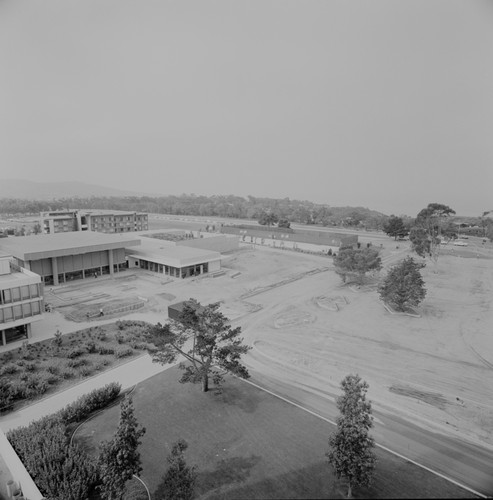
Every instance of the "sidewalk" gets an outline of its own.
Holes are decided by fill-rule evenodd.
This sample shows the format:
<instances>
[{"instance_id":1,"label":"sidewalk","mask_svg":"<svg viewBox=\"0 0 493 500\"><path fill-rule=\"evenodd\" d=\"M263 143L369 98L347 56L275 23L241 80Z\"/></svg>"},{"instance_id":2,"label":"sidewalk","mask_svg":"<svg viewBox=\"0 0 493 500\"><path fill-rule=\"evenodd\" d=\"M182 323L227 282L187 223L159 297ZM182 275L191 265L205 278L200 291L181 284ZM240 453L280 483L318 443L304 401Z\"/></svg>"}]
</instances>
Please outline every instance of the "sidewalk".
<instances>
[{"instance_id":1,"label":"sidewalk","mask_svg":"<svg viewBox=\"0 0 493 500\"><path fill-rule=\"evenodd\" d=\"M122 386L122 390L127 389L169 368L174 365L162 365L158 363L153 363L151 357L147 354L136 359L81 382L70 388L45 398L26 407L19 411L10 413L0 417L0 428L6 433L10 430L22 426L26 426L31 422L47 415L54 413L75 400L82 395L87 393L94 389L99 388L111 382L119 382Z\"/></svg>"}]
</instances>

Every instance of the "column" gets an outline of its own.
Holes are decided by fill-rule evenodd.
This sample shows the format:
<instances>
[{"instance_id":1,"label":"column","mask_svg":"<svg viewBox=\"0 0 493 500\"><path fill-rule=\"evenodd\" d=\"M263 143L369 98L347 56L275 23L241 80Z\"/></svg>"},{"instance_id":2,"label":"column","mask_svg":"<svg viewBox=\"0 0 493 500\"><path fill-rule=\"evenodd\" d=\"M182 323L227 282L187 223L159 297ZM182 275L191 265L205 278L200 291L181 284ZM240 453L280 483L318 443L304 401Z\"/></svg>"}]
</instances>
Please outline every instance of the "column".
<instances>
[{"instance_id":1,"label":"column","mask_svg":"<svg viewBox=\"0 0 493 500\"><path fill-rule=\"evenodd\" d=\"M58 269L57 260L56 256L51 258L52 262L52 267L53 279L54 285L58 285L59 284L58 277Z\"/></svg>"},{"instance_id":2,"label":"column","mask_svg":"<svg viewBox=\"0 0 493 500\"><path fill-rule=\"evenodd\" d=\"M29 323L25 325L26 327L26 331L27 337L28 339L32 338L32 334L31 323Z\"/></svg>"},{"instance_id":3,"label":"column","mask_svg":"<svg viewBox=\"0 0 493 500\"><path fill-rule=\"evenodd\" d=\"M114 267L113 254L113 250L109 248L108 253L109 261L109 265L110 275L113 276L114 274Z\"/></svg>"},{"instance_id":4,"label":"column","mask_svg":"<svg viewBox=\"0 0 493 500\"><path fill-rule=\"evenodd\" d=\"M2 344L1 345L5 346L6 344L6 337L5 330L2 330L1 333Z\"/></svg>"}]
</instances>

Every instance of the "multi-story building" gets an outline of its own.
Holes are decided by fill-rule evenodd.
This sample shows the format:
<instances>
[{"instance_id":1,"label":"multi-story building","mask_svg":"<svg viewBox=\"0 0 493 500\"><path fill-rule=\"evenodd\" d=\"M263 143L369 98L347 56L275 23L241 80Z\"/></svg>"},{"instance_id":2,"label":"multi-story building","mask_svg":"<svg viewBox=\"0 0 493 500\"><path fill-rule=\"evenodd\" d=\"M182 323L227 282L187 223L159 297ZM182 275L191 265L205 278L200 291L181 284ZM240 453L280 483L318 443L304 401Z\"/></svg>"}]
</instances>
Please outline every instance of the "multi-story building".
<instances>
[{"instance_id":1,"label":"multi-story building","mask_svg":"<svg viewBox=\"0 0 493 500\"><path fill-rule=\"evenodd\" d=\"M45 234L50 234L63 232L82 231L86 230L107 233L118 233L140 231L148 230L148 215L143 213L118 211L111 211L89 210L84 211L74 210L66 210L64 211L42 212L40 223Z\"/></svg>"},{"instance_id":2,"label":"multi-story building","mask_svg":"<svg viewBox=\"0 0 493 500\"><path fill-rule=\"evenodd\" d=\"M0 252L0 345L2 345L31 336L31 323L41 318L44 309L43 292L43 286L40 276L15 264L9 254Z\"/></svg>"}]
</instances>

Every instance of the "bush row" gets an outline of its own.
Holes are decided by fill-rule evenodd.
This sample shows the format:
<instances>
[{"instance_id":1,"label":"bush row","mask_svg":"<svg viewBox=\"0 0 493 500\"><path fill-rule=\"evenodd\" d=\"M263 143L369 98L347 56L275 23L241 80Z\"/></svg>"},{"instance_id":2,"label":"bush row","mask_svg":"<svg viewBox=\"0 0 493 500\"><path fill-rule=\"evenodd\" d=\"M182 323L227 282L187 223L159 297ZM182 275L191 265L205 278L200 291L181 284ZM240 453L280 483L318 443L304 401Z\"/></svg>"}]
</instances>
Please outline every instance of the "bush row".
<instances>
[{"instance_id":1,"label":"bush row","mask_svg":"<svg viewBox=\"0 0 493 500\"><path fill-rule=\"evenodd\" d=\"M26 426L10 431L7 435L8 439L42 493L53 500L77 500L88 498L92 489L98 480L98 474L96 465L78 445L71 443L67 434L67 424L81 421L88 417L90 413L104 407L117 398L121 390L121 385L117 383L110 383L83 396L53 415L47 416ZM2 387L0 383L0 396Z\"/></svg>"}]
</instances>

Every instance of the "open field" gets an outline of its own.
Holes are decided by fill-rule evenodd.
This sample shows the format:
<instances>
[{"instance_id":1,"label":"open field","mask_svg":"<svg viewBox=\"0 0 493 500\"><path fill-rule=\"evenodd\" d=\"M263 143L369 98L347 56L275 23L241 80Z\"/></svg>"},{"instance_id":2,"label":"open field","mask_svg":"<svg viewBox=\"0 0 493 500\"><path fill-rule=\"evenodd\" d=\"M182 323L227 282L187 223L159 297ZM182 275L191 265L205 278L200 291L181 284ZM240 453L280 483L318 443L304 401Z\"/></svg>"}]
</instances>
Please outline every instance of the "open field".
<instances>
[{"instance_id":1,"label":"open field","mask_svg":"<svg viewBox=\"0 0 493 500\"><path fill-rule=\"evenodd\" d=\"M335 427L240 380L228 377L222 394L202 393L199 386L178 384L180 374L178 368L172 368L138 385L132 394L137 420L147 428L140 450L143 466L142 478L151 492L155 491L165 470L165 458L171 450L171 444L182 438L188 442L187 462L198 467L196 494L199 499L343 498L346 492L344 480L336 480L325 459L328 437ZM374 483L370 488L359 488L354 493L355 498L463 498L468 492L428 473L422 469L378 449L378 465ZM117 428L119 409L116 405L80 426L74 439L88 448L90 453L96 454L100 440L110 439Z\"/></svg>"},{"instance_id":2,"label":"open field","mask_svg":"<svg viewBox=\"0 0 493 500\"><path fill-rule=\"evenodd\" d=\"M168 304L193 297L204 303L220 301L223 313L243 329L245 341L254 347L245 359L254 381L332 420L337 416L333 398L339 393L339 382L347 373L358 372L370 385L369 395L377 417L374 433L378 443L384 445L487 494L492 494L491 465L493 454L493 403L491 398L493 383L493 348L491 299L493 286L492 248L469 240L469 247L445 249L436 269L430 262L423 271L428 293L420 310L421 318L391 314L382 306L374 289L342 286L329 258L243 245L239 251L224 257L222 265L227 274L217 278L205 277L183 280L167 280L143 271L123 272L118 279L103 278L54 288L52 296L75 296L84 301L87 294L94 294L94 300L63 307L33 326L33 335L47 322L59 326L64 333L99 323L100 318L76 324L59 315L77 307L94 305L96 312L106 301L123 300L129 296L147 299L143 307L122 317L156 322L166 320ZM359 237L365 244L367 237L376 247L381 245L384 265L390 265L407 255L409 242L396 242L381 235Z\"/></svg>"}]
</instances>

